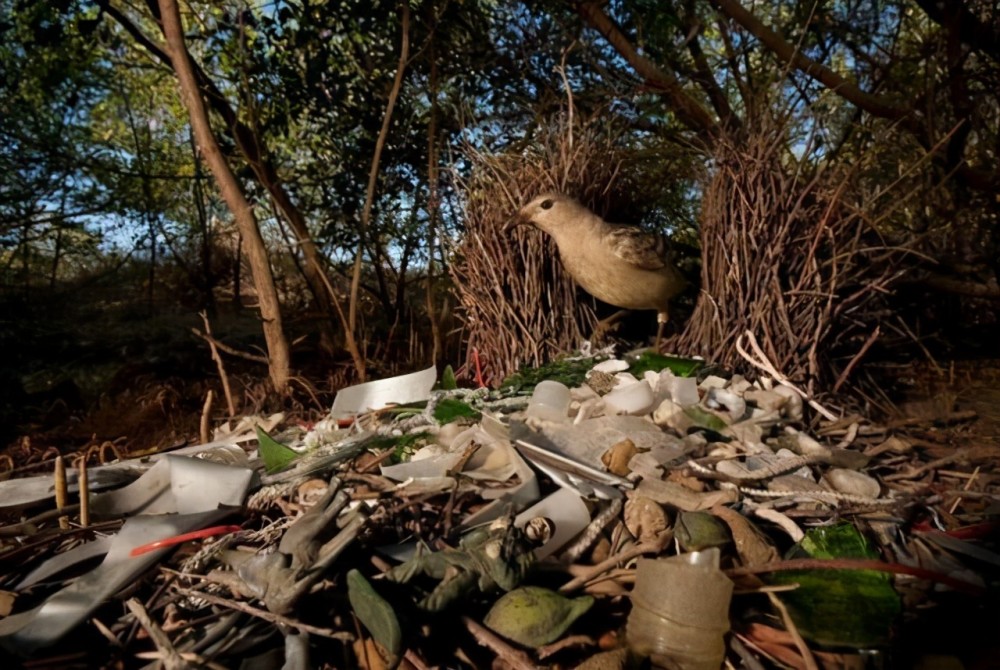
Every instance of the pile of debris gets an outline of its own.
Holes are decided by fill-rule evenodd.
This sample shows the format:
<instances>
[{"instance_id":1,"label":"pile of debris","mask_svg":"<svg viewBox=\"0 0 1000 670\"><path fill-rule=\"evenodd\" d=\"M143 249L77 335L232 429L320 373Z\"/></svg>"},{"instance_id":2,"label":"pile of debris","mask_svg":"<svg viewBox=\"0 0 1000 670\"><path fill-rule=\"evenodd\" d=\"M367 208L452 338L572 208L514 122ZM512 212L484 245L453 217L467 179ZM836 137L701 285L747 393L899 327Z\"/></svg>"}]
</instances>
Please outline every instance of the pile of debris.
<instances>
[{"instance_id":1,"label":"pile of debris","mask_svg":"<svg viewBox=\"0 0 1000 670\"><path fill-rule=\"evenodd\" d=\"M435 368L343 389L326 419L312 426L287 426L284 417L252 418L217 432L214 441L153 456L47 477L0 481L0 507L13 522L0 527L0 647L38 667L133 665L141 658L176 667L310 668L315 667L535 667L626 668L650 659L655 668L882 667L892 662L916 663L927 649L902 658L898 636L935 605L981 609L1000 572L1000 556L991 549L998 526L997 448L979 445L955 448L857 418L837 416L785 382L720 374L699 362L646 352L618 359L602 352L519 373L496 391L457 389L448 370L439 382Z\"/></svg>"}]
</instances>

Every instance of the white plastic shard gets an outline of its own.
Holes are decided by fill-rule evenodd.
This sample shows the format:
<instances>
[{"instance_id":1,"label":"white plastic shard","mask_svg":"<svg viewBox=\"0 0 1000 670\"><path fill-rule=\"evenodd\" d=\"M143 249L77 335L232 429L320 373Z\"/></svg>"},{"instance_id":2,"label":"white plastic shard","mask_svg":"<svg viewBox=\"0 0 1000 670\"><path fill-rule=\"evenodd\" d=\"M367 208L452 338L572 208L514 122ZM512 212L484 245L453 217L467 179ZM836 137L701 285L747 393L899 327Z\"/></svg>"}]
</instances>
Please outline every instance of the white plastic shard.
<instances>
[{"instance_id":1,"label":"white plastic shard","mask_svg":"<svg viewBox=\"0 0 1000 670\"><path fill-rule=\"evenodd\" d=\"M404 375L362 383L342 389L337 393L331 411L331 416L336 419L347 418L371 410L381 409L391 404L405 404L428 399L434 384L437 379L436 367L432 366L424 370Z\"/></svg>"},{"instance_id":2,"label":"white plastic shard","mask_svg":"<svg viewBox=\"0 0 1000 670\"><path fill-rule=\"evenodd\" d=\"M38 649L50 646L82 621L106 599L110 597L163 557L171 548L165 547L132 556L132 549L206 527L230 514L233 508L242 504L254 473L251 469L220 464L200 459L171 456L156 464L149 472L130 486L95 497L96 507L106 514L126 514L134 511L156 509L158 514L141 514L129 518L112 540L102 564L46 599L39 607L0 620L0 645L14 653L27 655ZM51 572L52 567L46 562L35 571Z\"/></svg>"},{"instance_id":3,"label":"white plastic shard","mask_svg":"<svg viewBox=\"0 0 1000 670\"><path fill-rule=\"evenodd\" d=\"M587 527L592 519L586 505L579 494L569 489L561 488L515 517L515 524L522 527L532 519L540 516L550 519L554 525L554 532L547 542L535 550L536 557L540 560L552 555Z\"/></svg>"},{"instance_id":4,"label":"white plastic shard","mask_svg":"<svg viewBox=\"0 0 1000 670\"><path fill-rule=\"evenodd\" d=\"M0 620L0 645L12 653L28 655L38 649L50 646L81 622L102 603L161 559L170 548L161 548L133 557L129 554L134 548L153 542L206 527L228 515L231 511L217 509L194 514L174 515L142 515L128 519L115 537L103 562L97 567L50 597L38 607Z\"/></svg>"},{"instance_id":5,"label":"white plastic shard","mask_svg":"<svg viewBox=\"0 0 1000 670\"><path fill-rule=\"evenodd\" d=\"M92 493L134 481L154 465L170 456L190 456L208 453L220 448L225 449L245 442L256 441L255 425L259 424L266 430L270 430L284 417L281 413L265 418L260 418L248 424L241 423L240 430L235 430L221 438L208 443L193 445L141 458L130 459L88 469L88 484ZM16 509L52 499L54 495L53 476L47 475L0 481L0 509ZM77 472L71 469L67 474L67 484L71 499L78 494Z\"/></svg>"},{"instance_id":6,"label":"white plastic shard","mask_svg":"<svg viewBox=\"0 0 1000 670\"><path fill-rule=\"evenodd\" d=\"M169 456L159 462L132 484L117 490L92 496L91 513L97 517L137 514L193 513L217 508L221 505L234 507L241 505L254 473L250 468L225 465L206 460L176 456Z\"/></svg>"}]
</instances>

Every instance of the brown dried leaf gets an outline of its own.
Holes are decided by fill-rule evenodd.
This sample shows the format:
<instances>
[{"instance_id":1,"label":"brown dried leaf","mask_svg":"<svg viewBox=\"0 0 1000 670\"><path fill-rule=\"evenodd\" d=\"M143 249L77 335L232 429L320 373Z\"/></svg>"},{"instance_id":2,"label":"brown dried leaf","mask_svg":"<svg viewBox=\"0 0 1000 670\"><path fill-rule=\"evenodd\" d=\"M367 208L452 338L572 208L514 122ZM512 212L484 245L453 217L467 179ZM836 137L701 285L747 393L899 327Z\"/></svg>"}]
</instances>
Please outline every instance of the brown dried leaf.
<instances>
[{"instance_id":1,"label":"brown dried leaf","mask_svg":"<svg viewBox=\"0 0 1000 670\"><path fill-rule=\"evenodd\" d=\"M779 556L778 552L766 539L762 532L747 518L731 509L720 505L712 508L711 513L724 522L729 528L738 554L742 563L747 566L761 565L778 560Z\"/></svg>"}]
</instances>

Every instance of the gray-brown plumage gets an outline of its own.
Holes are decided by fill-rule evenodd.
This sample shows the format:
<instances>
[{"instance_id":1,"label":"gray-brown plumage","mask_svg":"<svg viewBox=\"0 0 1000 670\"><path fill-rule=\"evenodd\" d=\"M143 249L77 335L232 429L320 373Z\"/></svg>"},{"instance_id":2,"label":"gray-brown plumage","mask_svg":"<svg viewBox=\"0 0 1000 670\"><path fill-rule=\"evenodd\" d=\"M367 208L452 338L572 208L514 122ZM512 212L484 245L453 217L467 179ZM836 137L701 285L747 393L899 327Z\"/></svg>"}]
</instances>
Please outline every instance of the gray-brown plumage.
<instances>
[{"instance_id":1,"label":"gray-brown plumage","mask_svg":"<svg viewBox=\"0 0 1000 670\"><path fill-rule=\"evenodd\" d=\"M591 295L609 304L631 310L656 310L659 324L656 343L658 347L668 316L669 300L681 292L686 283L676 266L667 258L668 246L664 236L645 232L632 226L610 224L567 195L556 193L546 193L537 197L520 210L520 217L550 235L556 243L563 265L578 284Z\"/></svg>"}]
</instances>

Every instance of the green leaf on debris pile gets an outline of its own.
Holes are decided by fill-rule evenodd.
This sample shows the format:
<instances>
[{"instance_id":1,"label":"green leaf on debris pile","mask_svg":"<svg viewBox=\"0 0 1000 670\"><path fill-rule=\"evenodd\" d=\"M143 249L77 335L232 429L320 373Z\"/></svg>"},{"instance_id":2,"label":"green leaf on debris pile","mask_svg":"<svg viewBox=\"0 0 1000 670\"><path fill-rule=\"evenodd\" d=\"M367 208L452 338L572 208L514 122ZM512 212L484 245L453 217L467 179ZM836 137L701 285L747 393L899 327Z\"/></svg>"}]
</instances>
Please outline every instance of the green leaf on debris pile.
<instances>
[{"instance_id":1,"label":"green leaf on debris pile","mask_svg":"<svg viewBox=\"0 0 1000 670\"><path fill-rule=\"evenodd\" d=\"M444 398L437 403L434 409L433 415L435 420L442 425L454 422L464 418L469 418L475 420L479 420L481 413L462 401L452 398Z\"/></svg>"},{"instance_id":2,"label":"green leaf on debris pile","mask_svg":"<svg viewBox=\"0 0 1000 670\"><path fill-rule=\"evenodd\" d=\"M267 472L272 473L282 469L299 457L299 453L275 440L266 432L257 425L256 430L258 442L258 451Z\"/></svg>"},{"instance_id":3,"label":"green leaf on debris pile","mask_svg":"<svg viewBox=\"0 0 1000 670\"><path fill-rule=\"evenodd\" d=\"M454 371L451 365L447 365L443 371L440 383L440 390L454 390L458 388L457 381Z\"/></svg>"},{"instance_id":4,"label":"green leaf on debris pile","mask_svg":"<svg viewBox=\"0 0 1000 670\"><path fill-rule=\"evenodd\" d=\"M798 589L777 594L786 605L795 624L804 637L822 645L861 648L880 646L888 642L892 622L901 610L899 597L891 585L891 575L871 570L812 570L774 573L771 582L782 584L800 584ZM829 528L819 528L808 531L805 538L789 552L788 558L813 558L824 559L847 558L878 559L878 554L869 547L864 538L852 524L842 524Z\"/></svg>"},{"instance_id":5,"label":"green leaf on debris pile","mask_svg":"<svg viewBox=\"0 0 1000 670\"><path fill-rule=\"evenodd\" d=\"M392 605L375 591L371 585L358 570L354 569L347 572L348 597L357 618L390 657L386 661L389 667L394 667L399 660L402 644L402 633Z\"/></svg>"},{"instance_id":6,"label":"green leaf on debris pile","mask_svg":"<svg viewBox=\"0 0 1000 670\"><path fill-rule=\"evenodd\" d=\"M571 388L582 385L585 381L587 372L604 358L593 357L580 359L560 359L535 368L527 367L521 369L504 380L501 385L501 390L516 393L530 393L539 382L546 380L557 381Z\"/></svg>"},{"instance_id":7,"label":"green leaf on debris pile","mask_svg":"<svg viewBox=\"0 0 1000 670\"><path fill-rule=\"evenodd\" d=\"M659 372L667 368L675 375L681 377L693 377L706 363L702 360L662 355L653 351L645 351L630 362L629 372L640 380L646 371Z\"/></svg>"}]
</instances>

